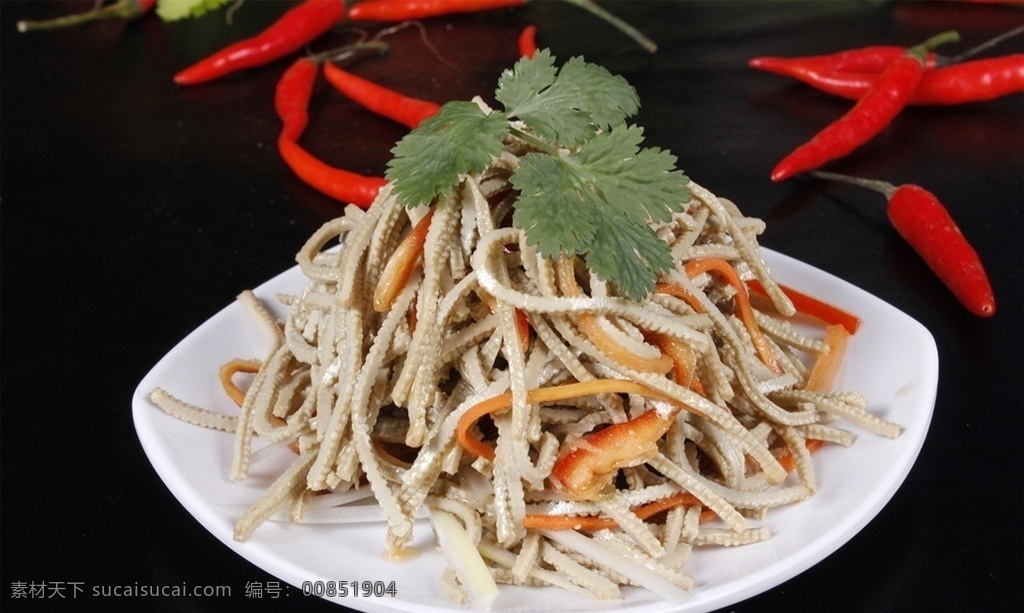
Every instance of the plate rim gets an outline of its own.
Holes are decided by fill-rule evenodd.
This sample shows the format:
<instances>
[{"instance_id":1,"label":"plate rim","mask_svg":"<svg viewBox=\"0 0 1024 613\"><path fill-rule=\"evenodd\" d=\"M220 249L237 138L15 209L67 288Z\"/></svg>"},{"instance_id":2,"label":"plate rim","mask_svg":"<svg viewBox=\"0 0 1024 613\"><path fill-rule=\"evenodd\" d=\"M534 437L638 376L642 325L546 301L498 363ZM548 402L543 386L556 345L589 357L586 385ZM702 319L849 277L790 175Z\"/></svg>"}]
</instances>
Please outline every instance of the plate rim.
<instances>
[{"instance_id":1,"label":"plate rim","mask_svg":"<svg viewBox=\"0 0 1024 613\"><path fill-rule=\"evenodd\" d=\"M878 297L828 272L769 248L761 247L762 257L770 269L780 268L787 271L787 278L779 281L806 292L808 280L841 288L844 303L853 298L867 302L874 308L883 308L892 318L901 319L902 330L927 349L917 371L922 377L923 396L921 405L927 414L918 419L920 430L911 438L912 444L901 448L899 470L886 475L884 488L873 490L872 502L864 512L846 516L843 529L829 538L825 544L813 547L795 563L791 560L781 571L771 565L745 576L741 589L730 588L731 581L723 585L699 586L693 592L699 596L679 604L658 600L631 604L627 609L636 613L649 613L673 611L703 612L738 603L776 587L811 568L845 545L881 512L903 484L916 462L930 427L938 390L939 357L934 337L920 322ZM211 329L239 315L246 317L236 301L220 309L181 339L150 368L135 389L132 399L132 414L137 436L150 463L161 480L180 504L211 534L235 553L256 566L298 588L303 580L301 566L286 558L262 555L263 548L233 541L230 526L226 530L210 515L216 504L198 504L194 499L193 484L174 466L169 450L160 444L153 415L168 417L148 400L156 376L182 353ZM390 611L445 611L428 603L372 598L325 598L328 601L371 613ZM262 297L300 270L293 266L257 286L252 292ZM608 608L602 603L595 602L594 611ZM306 580L315 580L308 571ZM199 426L184 425L202 431ZM813 498L804 504L814 504ZM513 589L502 585L503 590Z\"/></svg>"}]
</instances>

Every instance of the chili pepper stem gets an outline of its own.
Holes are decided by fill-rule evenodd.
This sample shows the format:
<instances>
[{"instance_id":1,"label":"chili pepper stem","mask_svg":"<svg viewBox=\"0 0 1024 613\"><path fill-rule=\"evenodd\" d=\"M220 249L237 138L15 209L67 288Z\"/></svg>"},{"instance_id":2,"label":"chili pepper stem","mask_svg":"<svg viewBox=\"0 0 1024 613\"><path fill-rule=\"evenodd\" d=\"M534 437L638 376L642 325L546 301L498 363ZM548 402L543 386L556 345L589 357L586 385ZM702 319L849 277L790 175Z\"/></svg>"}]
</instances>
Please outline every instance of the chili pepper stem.
<instances>
[{"instance_id":1,"label":"chili pepper stem","mask_svg":"<svg viewBox=\"0 0 1024 613\"><path fill-rule=\"evenodd\" d=\"M120 0L106 6L87 11L46 20L22 20L17 23L17 30L22 33L33 31L56 29L76 26L98 20L109 19L132 19L140 15L148 9L147 3L137 0ZM148 3L150 7L153 3Z\"/></svg>"},{"instance_id":2,"label":"chili pepper stem","mask_svg":"<svg viewBox=\"0 0 1024 613\"><path fill-rule=\"evenodd\" d=\"M884 195L887 199L891 197L898 187L886 181L868 179L824 171L811 171L808 174L821 179L831 180L848 183L876 191Z\"/></svg>"},{"instance_id":3,"label":"chili pepper stem","mask_svg":"<svg viewBox=\"0 0 1024 613\"><path fill-rule=\"evenodd\" d=\"M1002 34L992 38L958 55L948 58L937 58L937 62L942 66L958 63L970 58L1013 37L1024 33L1024 26L1019 26Z\"/></svg>"},{"instance_id":4,"label":"chili pepper stem","mask_svg":"<svg viewBox=\"0 0 1024 613\"><path fill-rule=\"evenodd\" d=\"M389 49L388 44L382 41L372 40L370 41L360 42L331 49L307 56L306 59L315 64L321 64L327 62L339 61L348 58L353 54L360 51L377 51L384 55Z\"/></svg>"},{"instance_id":5,"label":"chili pepper stem","mask_svg":"<svg viewBox=\"0 0 1024 613\"><path fill-rule=\"evenodd\" d=\"M592 0L565 0L567 3L575 5L610 24L628 36L650 53L655 53L657 50L657 44L641 32L635 27L616 16L610 13L598 5Z\"/></svg>"},{"instance_id":6,"label":"chili pepper stem","mask_svg":"<svg viewBox=\"0 0 1024 613\"><path fill-rule=\"evenodd\" d=\"M958 42L960 38L958 31L946 31L929 38L922 43L914 46L908 49L907 54L912 55L920 59L924 63L927 58L927 53L939 46L946 44Z\"/></svg>"}]
</instances>

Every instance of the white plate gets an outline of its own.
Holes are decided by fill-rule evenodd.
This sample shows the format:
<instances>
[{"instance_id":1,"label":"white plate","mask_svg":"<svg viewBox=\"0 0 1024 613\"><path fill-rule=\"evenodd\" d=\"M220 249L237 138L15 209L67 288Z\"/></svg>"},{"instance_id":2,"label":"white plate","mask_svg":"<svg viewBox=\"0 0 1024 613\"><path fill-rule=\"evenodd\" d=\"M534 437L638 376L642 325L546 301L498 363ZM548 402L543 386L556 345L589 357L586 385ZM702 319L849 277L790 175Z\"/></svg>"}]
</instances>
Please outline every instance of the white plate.
<instances>
[{"instance_id":1,"label":"white plate","mask_svg":"<svg viewBox=\"0 0 1024 613\"><path fill-rule=\"evenodd\" d=\"M765 258L779 281L857 313L864 323L852 340L838 386L867 394L870 412L903 425L905 433L895 441L852 428L859 438L850 449L827 446L815 455L820 489L808 502L771 511L764 523L774 535L768 542L736 548L700 549L684 567L699 583L685 603L667 602L643 589L626 588L623 602L590 602L556 588L502 588L492 610L511 611L625 611L649 613L668 611L705 611L727 606L772 588L811 567L848 541L882 509L905 479L923 444L933 411L938 379L938 357L933 338L922 325L883 301L835 277L783 255L765 249ZM256 325L238 304L232 304L195 330L163 358L140 383L133 398L133 413L138 436L153 466L174 495L203 526L242 557L293 586L316 581L395 581L396 597L331 599L355 609L366 611L448 611L454 607L440 589L439 575L445 563L435 548L430 524L418 521L413 544L422 552L413 560L399 563L383 560L384 525L375 524L338 526L265 523L245 544L231 540L238 505L253 502L291 460L289 451L256 463L251 479L239 484L228 479L233 435L192 426L173 419L151 404L147 395L157 385L189 402L229 414L234 410L219 386L216 373L221 364L235 357L263 357L265 342ZM296 292L304 286L304 277L295 267L254 290L271 307L276 293Z\"/></svg>"}]
</instances>

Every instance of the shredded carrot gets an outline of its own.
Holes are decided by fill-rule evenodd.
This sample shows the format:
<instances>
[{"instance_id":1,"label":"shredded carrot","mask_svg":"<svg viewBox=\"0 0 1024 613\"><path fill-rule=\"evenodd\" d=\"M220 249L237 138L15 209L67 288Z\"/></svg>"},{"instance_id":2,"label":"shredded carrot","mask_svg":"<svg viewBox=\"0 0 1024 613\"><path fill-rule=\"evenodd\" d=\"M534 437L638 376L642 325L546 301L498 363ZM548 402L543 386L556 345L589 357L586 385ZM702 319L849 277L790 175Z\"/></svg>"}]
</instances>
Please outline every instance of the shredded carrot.
<instances>
[{"instance_id":1,"label":"shredded carrot","mask_svg":"<svg viewBox=\"0 0 1024 613\"><path fill-rule=\"evenodd\" d=\"M786 447L778 459L779 463L787 473L796 469L796 462L795 457L789 447ZM818 439L806 439L805 446L810 453L813 453L825 445L825 441Z\"/></svg>"},{"instance_id":2,"label":"shredded carrot","mask_svg":"<svg viewBox=\"0 0 1024 613\"><path fill-rule=\"evenodd\" d=\"M560 515L538 514L526 514L523 526L529 529L546 530L574 530L593 531L617 527L617 523L613 518L597 516ZM702 503L690 493L683 492L641 506L633 509L633 513L643 520L648 519L661 512L680 506L698 506ZM701 524L716 517L714 511L706 509L701 512Z\"/></svg>"},{"instance_id":3,"label":"shredded carrot","mask_svg":"<svg viewBox=\"0 0 1024 613\"><path fill-rule=\"evenodd\" d=\"M787 286L779 285L780 290L790 299L798 313L820 320L827 324L840 324L851 334L855 334L858 330L862 320L857 316L834 305L823 301ZM767 297L767 293L763 286L756 280L747 281L748 288L751 292L760 296Z\"/></svg>"},{"instance_id":4,"label":"shredded carrot","mask_svg":"<svg viewBox=\"0 0 1024 613\"><path fill-rule=\"evenodd\" d=\"M374 437L371 442L378 455L388 463L407 469L411 468L412 464L397 457L388 450L384 442Z\"/></svg>"},{"instance_id":5,"label":"shredded carrot","mask_svg":"<svg viewBox=\"0 0 1024 613\"><path fill-rule=\"evenodd\" d=\"M238 373L242 373L253 374L259 371L261 364L260 360L235 358L224 364L220 367L219 376L222 387L229 397L239 406L243 404L245 396L245 391L241 390L235 383L233 379L234 375Z\"/></svg>"},{"instance_id":6,"label":"shredded carrot","mask_svg":"<svg viewBox=\"0 0 1024 613\"><path fill-rule=\"evenodd\" d=\"M531 390L527 393L526 402L531 403L545 403L604 393L625 393L636 394L668 402L680 406L679 402L643 385L630 380L614 379L601 379L592 381L572 383ZM509 408L512 403L511 391L487 399L473 406L460 417L457 426L457 440L464 450L474 455L490 459L494 458L493 448L473 437L468 430L482 417Z\"/></svg>"},{"instance_id":7,"label":"shredded carrot","mask_svg":"<svg viewBox=\"0 0 1024 613\"><path fill-rule=\"evenodd\" d=\"M694 295L681 285L674 283L662 282L655 285L655 292L661 294L670 295L685 301L688 304L698 313L704 313L703 305L698 301Z\"/></svg>"},{"instance_id":8,"label":"shredded carrot","mask_svg":"<svg viewBox=\"0 0 1024 613\"><path fill-rule=\"evenodd\" d=\"M606 355L615 362L637 371L664 374L673 368L673 362L668 356L646 357L628 349L613 339L601 325L597 316L587 313L575 315L577 324L586 337ZM563 294L568 297L577 297L583 295L576 282L571 259L561 258L556 264L559 286Z\"/></svg>"},{"instance_id":9,"label":"shredded carrot","mask_svg":"<svg viewBox=\"0 0 1024 613\"><path fill-rule=\"evenodd\" d=\"M434 209L429 209L424 216L401 242L388 261L378 281L374 294L374 309L378 312L387 311L404 288L413 271L415 266L423 252L427 235Z\"/></svg>"},{"instance_id":10,"label":"shredded carrot","mask_svg":"<svg viewBox=\"0 0 1024 613\"><path fill-rule=\"evenodd\" d=\"M516 308L515 313L516 327L521 345L525 351L529 345L531 327L528 314L521 309Z\"/></svg>"},{"instance_id":11,"label":"shredded carrot","mask_svg":"<svg viewBox=\"0 0 1024 613\"><path fill-rule=\"evenodd\" d=\"M750 335L752 343L762 361L774 374L779 375L783 373L781 368L765 338L761 332L756 320L746 287L735 270L727 261L716 258L703 258L688 262L684 267L688 276L692 277L704 272L714 271L724 277L727 282L736 290L736 298L739 315Z\"/></svg>"},{"instance_id":12,"label":"shredded carrot","mask_svg":"<svg viewBox=\"0 0 1024 613\"><path fill-rule=\"evenodd\" d=\"M531 328L528 314L520 308L515 309L515 318L517 331L521 345L525 351L529 345ZM489 309L493 313L497 313L497 305L496 301L492 295L482 290L477 290L477 295L481 300Z\"/></svg>"},{"instance_id":13,"label":"shredded carrot","mask_svg":"<svg viewBox=\"0 0 1024 613\"><path fill-rule=\"evenodd\" d=\"M812 369L804 389L812 391L827 391L831 390L842 363L848 343L849 335L845 327L839 324L826 326L824 342L829 348L829 352L818 359Z\"/></svg>"},{"instance_id":14,"label":"shredded carrot","mask_svg":"<svg viewBox=\"0 0 1024 613\"><path fill-rule=\"evenodd\" d=\"M673 362L673 378L679 385L687 387L704 396L702 384L696 376L696 354L690 346L683 344L680 340L661 333L646 333L645 337L659 347L664 355L668 356Z\"/></svg>"}]
</instances>

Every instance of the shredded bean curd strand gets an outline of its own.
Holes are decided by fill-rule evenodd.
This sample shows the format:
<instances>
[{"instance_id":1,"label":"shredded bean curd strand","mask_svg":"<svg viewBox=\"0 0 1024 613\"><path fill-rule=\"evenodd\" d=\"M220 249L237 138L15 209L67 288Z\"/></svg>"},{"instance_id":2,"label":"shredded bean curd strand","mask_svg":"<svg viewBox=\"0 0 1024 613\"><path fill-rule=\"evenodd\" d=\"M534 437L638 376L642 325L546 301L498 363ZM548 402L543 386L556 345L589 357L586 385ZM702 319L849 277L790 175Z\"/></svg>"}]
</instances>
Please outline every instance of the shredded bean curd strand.
<instances>
[{"instance_id":1,"label":"shredded bean curd strand","mask_svg":"<svg viewBox=\"0 0 1024 613\"><path fill-rule=\"evenodd\" d=\"M545 259L523 230L507 225L518 197L508 178L530 149L514 139L488 170L460 177L460 185L427 209L406 209L386 185L368 211L349 206L342 217L324 224L300 249L295 259L309 283L299 292L278 297L288 313L278 321L250 291L238 297L268 340L262 360L228 362L219 374L226 401L241 404L237 417L194 406L157 388L151 402L181 421L234 433L231 478L244 480L255 457L267 453L298 453L290 466L236 521L235 538L244 540L273 516L293 521L380 521L384 527L382 549L399 557L430 514L454 571L444 571L442 582L451 593L493 598L492 582L556 586L595 599L620 599L620 585L635 584L676 600L700 581L700 547L744 545L771 537L758 523L772 508L797 503L832 485L816 473L814 450L827 442L848 447L856 438L836 418L883 436L898 437L901 428L870 413L866 399L855 392L830 391L842 366L842 347L855 341L822 328L808 332L777 317L793 311L759 255L756 238L765 225L695 183L681 211L651 227L670 247L676 265L658 278L653 294L642 300L629 300L572 259ZM744 281L756 278L774 304L747 301ZM377 502L369 513L357 499L364 495ZM254 437L268 444L254 455ZM239 374L252 373L247 390Z\"/></svg>"}]
</instances>

